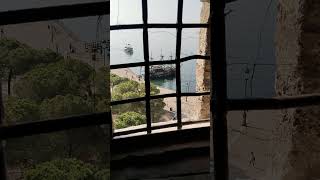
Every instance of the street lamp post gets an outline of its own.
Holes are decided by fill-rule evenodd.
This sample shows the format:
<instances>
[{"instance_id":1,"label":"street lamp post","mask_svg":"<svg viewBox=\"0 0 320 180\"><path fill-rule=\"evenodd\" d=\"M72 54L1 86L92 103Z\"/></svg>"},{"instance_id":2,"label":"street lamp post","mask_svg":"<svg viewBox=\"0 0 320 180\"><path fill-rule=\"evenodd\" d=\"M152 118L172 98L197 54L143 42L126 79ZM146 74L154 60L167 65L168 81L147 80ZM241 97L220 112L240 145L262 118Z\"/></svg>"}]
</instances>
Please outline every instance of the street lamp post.
<instances>
[{"instance_id":1,"label":"street lamp post","mask_svg":"<svg viewBox=\"0 0 320 180\"><path fill-rule=\"evenodd\" d=\"M189 82L186 82L186 87L188 93L189 91ZM186 95L186 103L187 101L188 95L187 97Z\"/></svg>"}]
</instances>

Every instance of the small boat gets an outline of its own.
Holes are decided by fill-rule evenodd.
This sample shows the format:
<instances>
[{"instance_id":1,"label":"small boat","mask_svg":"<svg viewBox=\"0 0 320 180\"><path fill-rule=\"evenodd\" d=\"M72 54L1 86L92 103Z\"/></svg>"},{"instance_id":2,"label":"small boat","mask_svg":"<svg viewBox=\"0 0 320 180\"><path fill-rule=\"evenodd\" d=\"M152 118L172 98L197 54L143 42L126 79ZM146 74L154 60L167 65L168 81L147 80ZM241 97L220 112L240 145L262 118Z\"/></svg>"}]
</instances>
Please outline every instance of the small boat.
<instances>
[{"instance_id":1,"label":"small boat","mask_svg":"<svg viewBox=\"0 0 320 180\"><path fill-rule=\"evenodd\" d=\"M133 56L133 49L130 44L127 44L124 49L124 51L126 54L131 56L132 54Z\"/></svg>"}]
</instances>

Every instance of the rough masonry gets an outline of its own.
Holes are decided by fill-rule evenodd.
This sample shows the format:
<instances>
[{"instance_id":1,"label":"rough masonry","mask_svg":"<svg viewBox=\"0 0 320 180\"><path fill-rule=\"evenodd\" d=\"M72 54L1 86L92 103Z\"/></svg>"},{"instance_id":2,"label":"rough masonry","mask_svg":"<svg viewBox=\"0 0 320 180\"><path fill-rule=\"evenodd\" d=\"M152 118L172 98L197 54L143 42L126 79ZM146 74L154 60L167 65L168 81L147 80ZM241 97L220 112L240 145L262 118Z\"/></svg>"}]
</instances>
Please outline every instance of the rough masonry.
<instances>
[{"instance_id":1,"label":"rough masonry","mask_svg":"<svg viewBox=\"0 0 320 180\"><path fill-rule=\"evenodd\" d=\"M277 30L275 39L276 45L276 60L278 64L289 64L287 67L278 65L276 75L276 91L278 96L285 96L300 95L310 93L316 93L320 91L320 1L316 0L279 0L278 5ZM273 156L269 171L273 180L297 180L320 179L320 106L316 107L311 107L282 110L282 116L277 123L274 135L273 148Z\"/></svg>"},{"instance_id":2,"label":"rough masonry","mask_svg":"<svg viewBox=\"0 0 320 180\"><path fill-rule=\"evenodd\" d=\"M198 59L196 65L196 91L198 92L202 92L210 90L210 62L207 60ZM209 96L201 96L199 100L199 105L195 112L198 119L208 119L210 114L210 110L209 106L210 98ZM203 28L200 30L199 41L199 51L198 53L202 55L209 55L209 44L207 41L208 32L207 29ZM210 6L209 2L202 2L201 17L200 23L207 23L208 21Z\"/></svg>"},{"instance_id":3,"label":"rough masonry","mask_svg":"<svg viewBox=\"0 0 320 180\"><path fill-rule=\"evenodd\" d=\"M320 0L278 0L277 20L275 42L277 67L275 81L276 96L289 96L300 95L310 93L320 93ZM270 157L263 163L268 165L264 167L265 173L264 179L283 180L303 180L320 179L320 106L314 107L295 108L282 110L279 115L272 116L272 135L270 145L271 146ZM197 81L197 91L201 92L209 89L210 69L210 65L208 61L198 60L196 69ZM204 119L209 117L209 97L201 97L201 102L197 114L200 119ZM207 32L204 28L200 33L200 41L199 54L208 54ZM201 23L207 22L209 11L209 3L203 2L201 17ZM237 151L241 151L242 146L239 145ZM250 132L246 135L253 135ZM257 179L263 179L262 177Z\"/></svg>"}]
</instances>

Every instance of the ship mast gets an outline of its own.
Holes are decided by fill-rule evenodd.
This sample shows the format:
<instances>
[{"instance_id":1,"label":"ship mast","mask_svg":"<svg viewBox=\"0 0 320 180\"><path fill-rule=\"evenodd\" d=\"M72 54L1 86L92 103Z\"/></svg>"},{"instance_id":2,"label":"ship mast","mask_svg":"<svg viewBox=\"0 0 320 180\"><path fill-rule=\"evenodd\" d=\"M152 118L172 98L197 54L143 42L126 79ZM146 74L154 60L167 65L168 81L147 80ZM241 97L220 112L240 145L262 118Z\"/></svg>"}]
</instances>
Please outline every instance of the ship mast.
<instances>
[{"instance_id":1,"label":"ship mast","mask_svg":"<svg viewBox=\"0 0 320 180\"><path fill-rule=\"evenodd\" d=\"M162 50L161 48L160 59L162 62L164 59L164 55L162 54Z\"/></svg>"}]
</instances>

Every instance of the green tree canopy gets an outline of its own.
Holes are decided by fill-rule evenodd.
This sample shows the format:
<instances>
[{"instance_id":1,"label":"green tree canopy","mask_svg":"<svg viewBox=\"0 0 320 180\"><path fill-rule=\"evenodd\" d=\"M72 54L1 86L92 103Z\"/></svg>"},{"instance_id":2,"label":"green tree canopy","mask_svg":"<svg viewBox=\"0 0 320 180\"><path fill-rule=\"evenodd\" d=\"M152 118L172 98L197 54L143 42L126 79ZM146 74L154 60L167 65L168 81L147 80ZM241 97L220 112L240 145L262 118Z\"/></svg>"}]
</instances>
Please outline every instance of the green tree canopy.
<instances>
[{"instance_id":1,"label":"green tree canopy","mask_svg":"<svg viewBox=\"0 0 320 180\"><path fill-rule=\"evenodd\" d=\"M104 170L97 171L95 174L95 180L110 180L110 169L102 169Z\"/></svg>"},{"instance_id":2,"label":"green tree canopy","mask_svg":"<svg viewBox=\"0 0 320 180\"><path fill-rule=\"evenodd\" d=\"M130 80L128 78L124 78L114 74L111 74L110 79L112 87L113 86L115 86L123 82L128 81Z\"/></svg>"},{"instance_id":3,"label":"green tree canopy","mask_svg":"<svg viewBox=\"0 0 320 180\"><path fill-rule=\"evenodd\" d=\"M110 89L107 88L109 88L110 78L109 70L107 68L103 67L101 68L100 68L96 74L95 79L96 95L102 96L100 97L103 98L108 98L110 94Z\"/></svg>"},{"instance_id":4,"label":"green tree canopy","mask_svg":"<svg viewBox=\"0 0 320 180\"><path fill-rule=\"evenodd\" d=\"M8 96L10 97L7 97L4 103L5 111L5 119L7 123L13 123L31 121L39 120L39 108L38 104L34 101L29 99L24 99Z\"/></svg>"},{"instance_id":5,"label":"green tree canopy","mask_svg":"<svg viewBox=\"0 0 320 180\"><path fill-rule=\"evenodd\" d=\"M49 99L46 99L41 103L40 108L40 115L41 119L61 118L62 117L76 115L87 114L91 112L93 112L93 107L91 102L89 102L81 97L68 94L66 96L58 95L53 98Z\"/></svg>"},{"instance_id":6,"label":"green tree canopy","mask_svg":"<svg viewBox=\"0 0 320 180\"><path fill-rule=\"evenodd\" d=\"M140 97L144 95L144 93L142 90L142 88L143 84L139 84L139 83L135 81L130 80L121 83L114 87L113 91L112 92L112 100L121 100L125 99L132 98Z\"/></svg>"},{"instance_id":7,"label":"green tree canopy","mask_svg":"<svg viewBox=\"0 0 320 180\"><path fill-rule=\"evenodd\" d=\"M129 99L141 97L145 96L145 85L141 83L124 78L122 78L116 75L112 75L114 79L116 79L119 83L115 86L114 87L112 93L112 99L113 101ZM114 106L112 108L113 113L120 114L130 111L132 111L140 114L143 115L145 114L145 103L143 100L142 102L138 102L127 104L125 104ZM162 99L155 99L150 102L151 109L153 122L157 122L160 118L164 112L163 107L164 109L165 104ZM151 90L150 94L155 95L160 93L160 90L153 84L151 84ZM131 126L129 125L119 125L118 127ZM124 122L119 122L120 124Z\"/></svg>"},{"instance_id":8,"label":"green tree canopy","mask_svg":"<svg viewBox=\"0 0 320 180\"><path fill-rule=\"evenodd\" d=\"M108 143L105 132L105 129L99 126L91 126L91 127L72 129L64 132L65 137L64 141L65 151L68 157L76 157L80 159L88 159L93 157L91 156L99 157L98 161L102 161L104 154L107 150L106 147L106 143ZM41 119L46 119L59 118L76 115L86 114L94 112L93 106L92 102L86 100L81 97L68 94L69 95L63 96L59 95L53 98L44 100L40 106L40 115Z\"/></svg>"},{"instance_id":9,"label":"green tree canopy","mask_svg":"<svg viewBox=\"0 0 320 180\"><path fill-rule=\"evenodd\" d=\"M80 96L84 96L90 94L91 90L90 85L90 76L93 70L89 65L80 61L71 59L61 60L55 63L52 63L45 66L37 67L26 73L14 86L14 91L17 96L21 98L30 98L39 101L43 100L46 98L51 98L57 95L62 95L71 94Z\"/></svg>"},{"instance_id":10,"label":"green tree canopy","mask_svg":"<svg viewBox=\"0 0 320 180\"><path fill-rule=\"evenodd\" d=\"M114 124L116 129L124 128L132 126L136 126L139 125L144 124L146 123L146 119L145 116L141 115L142 114L135 112L130 111L123 113L119 115L116 119L115 123Z\"/></svg>"},{"instance_id":11,"label":"green tree canopy","mask_svg":"<svg viewBox=\"0 0 320 180\"><path fill-rule=\"evenodd\" d=\"M95 78L94 70L91 66L78 60L70 59L65 59L61 56L48 49L42 50L33 49L15 40L0 39L0 64L3 77L8 76L8 68L12 76L18 76L17 81L13 81L13 85L14 93L7 97L5 103L6 122L12 123L65 117L65 116L85 114L93 112L94 110L92 99L93 82L94 78L97 79L96 86L100 88L96 90L101 96L107 87L108 82L107 70L101 69ZM74 129L58 132L24 137L11 140L7 142L8 164L14 167L31 167L36 164L58 158L76 158L85 161L91 160L96 164L105 164L108 156L108 131L99 126ZM52 161L32 168L26 175L29 179L75 179L87 179L84 166L68 161L59 164L58 161ZM94 170L89 176L95 180L101 180L97 177L105 177L108 171L102 170L98 172ZM104 95L104 101L107 97ZM71 166L69 170L67 166Z\"/></svg>"},{"instance_id":12,"label":"green tree canopy","mask_svg":"<svg viewBox=\"0 0 320 180\"><path fill-rule=\"evenodd\" d=\"M107 178L103 180L108 180L110 179L110 174L103 174L108 172L107 170L103 171L98 171L100 170L95 167L91 165L75 159L62 159L60 160L55 160L47 162L42 163L38 165L37 165L33 168L26 170L24 174L24 179L29 180L85 180L102 180L97 178L105 177Z\"/></svg>"},{"instance_id":13,"label":"green tree canopy","mask_svg":"<svg viewBox=\"0 0 320 180\"><path fill-rule=\"evenodd\" d=\"M11 165L18 165L28 166L59 157L60 158L75 158L85 160L95 159L95 164L104 164L108 158L108 151L107 147L109 143L108 136L109 131L105 127L95 126L89 126L91 127L71 129L59 132L38 135L19 138L7 142L8 156L9 157L8 162ZM91 103L77 96L69 95L63 96L59 95L53 98L44 100L37 108L35 103L28 99L22 100L16 98L10 97L10 102L6 103L6 111L10 111L10 117L14 117L13 120L18 117L20 121L26 121L26 118L32 115L37 116L39 120L57 118L73 115L87 114L93 111ZM24 165L26 161L30 160L33 160L28 165Z\"/></svg>"},{"instance_id":14,"label":"green tree canopy","mask_svg":"<svg viewBox=\"0 0 320 180\"><path fill-rule=\"evenodd\" d=\"M123 81L114 87L114 88L112 92L112 100L122 100L132 98L143 97L145 94L145 85L132 80L127 80ZM150 94L153 95L159 94L160 92L160 90L153 84L151 84L151 90Z\"/></svg>"},{"instance_id":15,"label":"green tree canopy","mask_svg":"<svg viewBox=\"0 0 320 180\"><path fill-rule=\"evenodd\" d=\"M60 55L48 49L38 50L32 48L15 40L9 39L1 39L0 42L0 63L3 69L4 68L11 69L14 76L15 75L20 75L24 73L25 73L33 68L38 65L52 63L52 62L56 62L62 59L64 59Z\"/></svg>"}]
</instances>

